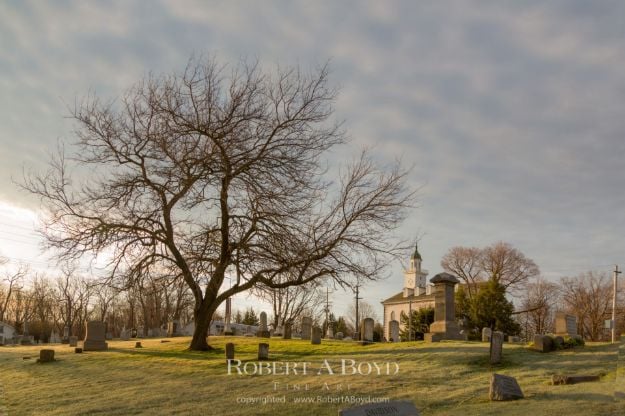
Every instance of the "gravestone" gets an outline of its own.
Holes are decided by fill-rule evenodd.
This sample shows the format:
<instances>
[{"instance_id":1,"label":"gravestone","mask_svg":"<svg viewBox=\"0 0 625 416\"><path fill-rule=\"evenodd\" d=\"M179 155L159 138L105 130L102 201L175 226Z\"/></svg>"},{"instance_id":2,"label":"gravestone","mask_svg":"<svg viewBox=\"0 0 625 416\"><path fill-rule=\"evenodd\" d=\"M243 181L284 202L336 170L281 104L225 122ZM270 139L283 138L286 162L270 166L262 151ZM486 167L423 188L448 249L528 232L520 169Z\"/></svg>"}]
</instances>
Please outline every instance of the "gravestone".
<instances>
[{"instance_id":1,"label":"gravestone","mask_svg":"<svg viewBox=\"0 0 625 416\"><path fill-rule=\"evenodd\" d=\"M36 361L39 363L44 363L51 362L55 361L54 354L55 356L55 351L52 349L44 349L40 350L40 358Z\"/></svg>"},{"instance_id":2,"label":"gravestone","mask_svg":"<svg viewBox=\"0 0 625 416\"><path fill-rule=\"evenodd\" d=\"M555 323L555 334L560 335L564 337L573 337L577 336L577 320L576 316L567 314L563 312L556 312Z\"/></svg>"},{"instance_id":3,"label":"gravestone","mask_svg":"<svg viewBox=\"0 0 625 416\"><path fill-rule=\"evenodd\" d=\"M361 327L362 341L367 342L373 342L374 320L371 318L364 318Z\"/></svg>"},{"instance_id":4,"label":"gravestone","mask_svg":"<svg viewBox=\"0 0 625 416\"><path fill-rule=\"evenodd\" d=\"M455 298L454 287L459 281L456 277L450 274L444 272L438 274L429 281L434 284L434 298L435 320L430 326L430 332L425 334L424 339L428 342L438 342L443 339L454 340L467 340L467 334L460 334L460 329L455 321Z\"/></svg>"},{"instance_id":5,"label":"gravestone","mask_svg":"<svg viewBox=\"0 0 625 416\"><path fill-rule=\"evenodd\" d=\"M138 341L135 343L135 348L142 348L142 343Z\"/></svg>"},{"instance_id":6,"label":"gravestone","mask_svg":"<svg viewBox=\"0 0 625 416\"><path fill-rule=\"evenodd\" d=\"M509 336L508 338L508 342L513 343L517 343L521 342L521 338L518 336Z\"/></svg>"},{"instance_id":7,"label":"gravestone","mask_svg":"<svg viewBox=\"0 0 625 416\"><path fill-rule=\"evenodd\" d=\"M558 375L552 375L552 385L562 385L575 384L583 382L588 382L597 381L601 380L599 375L580 375L576 376Z\"/></svg>"},{"instance_id":8,"label":"gravestone","mask_svg":"<svg viewBox=\"0 0 625 416\"><path fill-rule=\"evenodd\" d=\"M316 326L312 328L311 344L312 344L316 345L321 344L321 337L322 331L320 327Z\"/></svg>"},{"instance_id":9,"label":"gravestone","mask_svg":"<svg viewBox=\"0 0 625 416\"><path fill-rule=\"evenodd\" d=\"M343 332L337 332L335 336L335 339L339 340L343 340L344 336Z\"/></svg>"},{"instance_id":10,"label":"gravestone","mask_svg":"<svg viewBox=\"0 0 625 416\"><path fill-rule=\"evenodd\" d=\"M229 361L234 359L235 349L234 343L227 343L226 346L225 351L226 359L226 363L230 362Z\"/></svg>"},{"instance_id":11,"label":"gravestone","mask_svg":"<svg viewBox=\"0 0 625 416\"><path fill-rule=\"evenodd\" d=\"M283 333L282 335L283 339L291 339L292 335L292 327L291 323L285 323L283 327Z\"/></svg>"},{"instance_id":12,"label":"gravestone","mask_svg":"<svg viewBox=\"0 0 625 416\"><path fill-rule=\"evenodd\" d=\"M399 336L399 322L396 320L391 320L389 323L389 334L390 338L389 341L394 342L398 342L400 341Z\"/></svg>"},{"instance_id":13,"label":"gravestone","mask_svg":"<svg viewBox=\"0 0 625 416\"><path fill-rule=\"evenodd\" d=\"M492 335L490 353L490 364L498 364L501 362L504 337L503 332L495 331Z\"/></svg>"},{"instance_id":14,"label":"gravestone","mask_svg":"<svg viewBox=\"0 0 625 416\"><path fill-rule=\"evenodd\" d=\"M125 327L124 327L121 332L120 335L121 340L124 341L128 341L130 338L130 331L125 329Z\"/></svg>"},{"instance_id":15,"label":"gravestone","mask_svg":"<svg viewBox=\"0 0 625 416\"><path fill-rule=\"evenodd\" d=\"M59 343L61 342L61 338L58 333L54 330L53 330L50 336L49 342L52 343Z\"/></svg>"},{"instance_id":16,"label":"gravestone","mask_svg":"<svg viewBox=\"0 0 625 416\"><path fill-rule=\"evenodd\" d=\"M77 336L70 336L68 342L70 347L75 347L77 346L78 338Z\"/></svg>"},{"instance_id":17,"label":"gravestone","mask_svg":"<svg viewBox=\"0 0 625 416\"><path fill-rule=\"evenodd\" d=\"M491 376L490 382L489 399L492 401L506 401L520 399L524 397L519 385L515 378L494 373Z\"/></svg>"},{"instance_id":18,"label":"gravestone","mask_svg":"<svg viewBox=\"0 0 625 416\"><path fill-rule=\"evenodd\" d=\"M106 341L107 340L111 340L113 339L113 335L112 332L107 332L105 336Z\"/></svg>"},{"instance_id":19,"label":"gravestone","mask_svg":"<svg viewBox=\"0 0 625 416\"><path fill-rule=\"evenodd\" d=\"M61 341L64 345L65 344L69 343L69 332L70 330L68 326L65 326L63 329L63 336Z\"/></svg>"},{"instance_id":20,"label":"gravestone","mask_svg":"<svg viewBox=\"0 0 625 416\"><path fill-rule=\"evenodd\" d=\"M180 323L178 320L168 321L167 332L167 337L176 337L181 335L180 332ZM160 328L158 328L157 332L155 329L155 335L153 336L160 336L161 334Z\"/></svg>"},{"instance_id":21,"label":"gravestone","mask_svg":"<svg viewBox=\"0 0 625 416\"><path fill-rule=\"evenodd\" d=\"M78 347L77 347L74 349L75 353L82 353L83 351L83 349Z\"/></svg>"},{"instance_id":22,"label":"gravestone","mask_svg":"<svg viewBox=\"0 0 625 416\"><path fill-rule=\"evenodd\" d=\"M492 332L491 328L487 327L484 327L482 330L482 342L490 342L490 337L491 339Z\"/></svg>"},{"instance_id":23,"label":"gravestone","mask_svg":"<svg viewBox=\"0 0 625 416\"><path fill-rule=\"evenodd\" d=\"M332 325L328 325L326 333L326 339L332 339L334 338L334 334L333 330Z\"/></svg>"},{"instance_id":24,"label":"gravestone","mask_svg":"<svg viewBox=\"0 0 625 416\"><path fill-rule=\"evenodd\" d=\"M87 326L85 338L83 345L83 351L100 351L108 349L108 345L105 341L105 323L98 321L87 321Z\"/></svg>"},{"instance_id":25,"label":"gravestone","mask_svg":"<svg viewBox=\"0 0 625 416\"><path fill-rule=\"evenodd\" d=\"M534 337L534 349L541 352L549 352L553 350L553 341L551 337L545 335L537 334Z\"/></svg>"},{"instance_id":26,"label":"gravestone","mask_svg":"<svg viewBox=\"0 0 625 416\"><path fill-rule=\"evenodd\" d=\"M258 346L258 359L259 361L264 360L268 360L269 358L269 344L267 343L259 343Z\"/></svg>"},{"instance_id":27,"label":"gravestone","mask_svg":"<svg viewBox=\"0 0 625 416\"><path fill-rule=\"evenodd\" d=\"M270 338L271 334L267 326L267 316L266 312L261 312L260 315L260 326L258 331L257 332L257 337Z\"/></svg>"},{"instance_id":28,"label":"gravestone","mask_svg":"<svg viewBox=\"0 0 625 416\"><path fill-rule=\"evenodd\" d=\"M412 402L408 401L389 401L384 403L372 403L353 407L339 411L339 416L420 416L420 414Z\"/></svg>"},{"instance_id":29,"label":"gravestone","mask_svg":"<svg viewBox=\"0 0 625 416\"><path fill-rule=\"evenodd\" d=\"M302 330L301 339L306 340L310 340L311 338L312 322L312 318L310 317L303 317L302 320Z\"/></svg>"}]
</instances>

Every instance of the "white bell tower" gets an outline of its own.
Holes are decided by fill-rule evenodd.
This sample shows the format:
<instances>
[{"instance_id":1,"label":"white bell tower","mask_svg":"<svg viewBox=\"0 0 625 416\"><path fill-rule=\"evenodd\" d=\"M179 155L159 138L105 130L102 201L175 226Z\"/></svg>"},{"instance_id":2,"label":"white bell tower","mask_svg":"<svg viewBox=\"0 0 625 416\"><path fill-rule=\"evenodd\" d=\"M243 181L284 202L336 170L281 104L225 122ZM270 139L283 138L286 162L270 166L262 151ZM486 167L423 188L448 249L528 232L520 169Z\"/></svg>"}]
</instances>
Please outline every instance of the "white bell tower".
<instances>
[{"instance_id":1,"label":"white bell tower","mask_svg":"<svg viewBox=\"0 0 625 416\"><path fill-rule=\"evenodd\" d=\"M418 246L415 244L415 250L410 259L409 269L404 271L404 297L414 296L418 296L425 293L427 270L422 270L421 266L422 258L418 250Z\"/></svg>"}]
</instances>

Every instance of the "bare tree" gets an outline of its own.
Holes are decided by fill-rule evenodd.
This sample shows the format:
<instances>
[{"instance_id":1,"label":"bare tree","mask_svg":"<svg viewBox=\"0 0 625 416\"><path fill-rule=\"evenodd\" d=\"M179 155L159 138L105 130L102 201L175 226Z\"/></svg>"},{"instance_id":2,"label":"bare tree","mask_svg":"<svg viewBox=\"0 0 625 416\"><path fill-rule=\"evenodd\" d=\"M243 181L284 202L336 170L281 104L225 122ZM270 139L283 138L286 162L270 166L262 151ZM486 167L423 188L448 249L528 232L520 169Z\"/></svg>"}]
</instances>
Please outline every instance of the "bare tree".
<instances>
[{"instance_id":1,"label":"bare tree","mask_svg":"<svg viewBox=\"0 0 625 416\"><path fill-rule=\"evenodd\" d=\"M581 329L581 335L594 341L601 339L604 325L604 320L609 319L612 306L612 281L606 273L596 272L589 271L572 278L568 277L562 278L560 282L560 289L562 300L566 309L571 313L578 317L578 328Z\"/></svg>"},{"instance_id":2,"label":"bare tree","mask_svg":"<svg viewBox=\"0 0 625 416\"><path fill-rule=\"evenodd\" d=\"M93 293L90 285L86 282L82 276L78 274L74 265L65 265L61 271L61 276L57 278L55 292L56 302L58 306L56 312L57 320L62 322L63 326L68 327L71 335L73 334L79 336L83 333L89 313L89 305Z\"/></svg>"},{"instance_id":3,"label":"bare tree","mask_svg":"<svg viewBox=\"0 0 625 416\"><path fill-rule=\"evenodd\" d=\"M460 278L466 284L468 297L471 298L477 293L479 283L485 280L484 272L481 266L482 250L476 247L452 247L441 260L441 267L446 271Z\"/></svg>"},{"instance_id":4,"label":"bare tree","mask_svg":"<svg viewBox=\"0 0 625 416\"><path fill-rule=\"evenodd\" d=\"M365 301L360 301L359 304L358 313L359 317L358 321L362 323L365 318L370 318L374 319L374 321L378 322L378 314L375 307L374 307L369 303ZM347 309L346 322L356 331L360 330L356 326L356 312L355 305L353 304Z\"/></svg>"},{"instance_id":5,"label":"bare tree","mask_svg":"<svg viewBox=\"0 0 625 416\"><path fill-rule=\"evenodd\" d=\"M492 280L500 284L507 290L513 292L521 291L528 280L539 275L539 269L534 262L508 243L498 242L481 249L473 247L452 247L440 262L443 269L459 277L467 285L469 297L473 297L479 289L480 283L487 280Z\"/></svg>"},{"instance_id":6,"label":"bare tree","mask_svg":"<svg viewBox=\"0 0 625 416\"><path fill-rule=\"evenodd\" d=\"M521 320L525 320L526 339L531 339L532 334L543 334L553 331L553 323L554 313L558 304L559 296L558 286L554 283L545 280L540 277L527 285L521 300L521 308L524 312L520 318Z\"/></svg>"},{"instance_id":7,"label":"bare tree","mask_svg":"<svg viewBox=\"0 0 625 416\"><path fill-rule=\"evenodd\" d=\"M2 279L5 286L0 288L0 321L4 321L11 302L14 296L16 291L20 291L22 288L24 279L29 271L28 267L23 265L18 265L16 270L12 271L6 270L3 273ZM0 265L5 265L9 263L7 259L0 257Z\"/></svg>"},{"instance_id":8,"label":"bare tree","mask_svg":"<svg viewBox=\"0 0 625 416\"><path fill-rule=\"evenodd\" d=\"M325 297L321 295L315 282L306 285L281 288L277 288L259 287L254 293L271 304L273 313L272 320L273 327L277 328L285 323L294 323L306 312L310 314L313 310L321 308L325 301ZM318 314L313 311L313 316Z\"/></svg>"},{"instance_id":9,"label":"bare tree","mask_svg":"<svg viewBox=\"0 0 625 416\"><path fill-rule=\"evenodd\" d=\"M119 106L89 97L74 110L78 140L71 166L87 167L95 176L73 184L63 152L52 160L48 173L25 175L23 187L41 198L48 212L42 230L50 247L58 249L63 259L75 259L88 252L111 253L111 278L124 278L129 285L152 267L165 267L184 280L194 296L195 332L189 348L206 351L210 318L226 298L259 285L275 288L297 286L322 278L330 278L342 285L349 284L347 275L377 280L388 264L389 255L399 256L406 245L395 242L391 234L403 219L414 194L405 189L405 174L398 165L380 172L365 153L342 171L336 187L324 179L325 163L321 156L346 140L340 125L330 123L336 91L329 87L327 67L308 75L296 68L278 69L274 75L263 72L257 64L243 64L229 72L212 60L190 61L184 73L145 79L126 92ZM227 268L236 267L238 278L230 288L223 285ZM286 274L291 278L286 281L277 278Z\"/></svg>"},{"instance_id":10,"label":"bare tree","mask_svg":"<svg viewBox=\"0 0 625 416\"><path fill-rule=\"evenodd\" d=\"M490 279L494 280L506 288L512 291L522 289L522 287L530 278L539 276L540 271L534 261L528 258L521 252L513 247L509 243L499 242L483 249L481 260L481 267Z\"/></svg>"}]
</instances>

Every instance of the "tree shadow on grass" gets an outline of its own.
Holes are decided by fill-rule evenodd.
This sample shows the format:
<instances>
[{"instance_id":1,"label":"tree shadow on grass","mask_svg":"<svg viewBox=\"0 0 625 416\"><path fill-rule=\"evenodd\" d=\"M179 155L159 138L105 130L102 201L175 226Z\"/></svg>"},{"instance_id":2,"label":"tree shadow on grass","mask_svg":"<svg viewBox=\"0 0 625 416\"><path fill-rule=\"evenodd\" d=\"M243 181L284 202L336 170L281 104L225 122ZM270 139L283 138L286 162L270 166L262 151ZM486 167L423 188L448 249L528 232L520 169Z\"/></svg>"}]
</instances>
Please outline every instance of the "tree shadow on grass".
<instances>
[{"instance_id":1,"label":"tree shadow on grass","mask_svg":"<svg viewBox=\"0 0 625 416\"><path fill-rule=\"evenodd\" d=\"M225 357L225 349L217 348L207 351L191 351L186 349L176 350L155 350L148 347L143 347L141 348L130 348L126 349L120 348L108 348L109 352L129 354L132 355L149 356L163 358L174 358L188 360L205 360L209 358Z\"/></svg>"},{"instance_id":2,"label":"tree shadow on grass","mask_svg":"<svg viewBox=\"0 0 625 416\"><path fill-rule=\"evenodd\" d=\"M538 401L544 401L565 400L569 401L592 402L614 402L614 398L613 394L609 394L570 392L556 392L548 394L537 394L530 396L531 400Z\"/></svg>"}]
</instances>

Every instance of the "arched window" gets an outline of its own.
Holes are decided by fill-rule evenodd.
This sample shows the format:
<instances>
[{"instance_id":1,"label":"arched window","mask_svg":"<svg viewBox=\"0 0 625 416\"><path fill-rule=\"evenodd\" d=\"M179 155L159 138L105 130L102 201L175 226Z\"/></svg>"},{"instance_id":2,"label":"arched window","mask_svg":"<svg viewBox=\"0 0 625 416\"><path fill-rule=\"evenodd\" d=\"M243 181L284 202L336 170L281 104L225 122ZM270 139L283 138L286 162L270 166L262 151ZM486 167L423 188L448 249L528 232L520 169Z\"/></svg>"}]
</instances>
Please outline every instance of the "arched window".
<instances>
[{"instance_id":1,"label":"arched window","mask_svg":"<svg viewBox=\"0 0 625 416\"><path fill-rule=\"evenodd\" d=\"M392 311L391 314L391 321L395 320L395 311Z\"/></svg>"}]
</instances>

